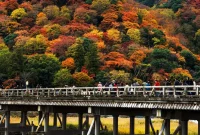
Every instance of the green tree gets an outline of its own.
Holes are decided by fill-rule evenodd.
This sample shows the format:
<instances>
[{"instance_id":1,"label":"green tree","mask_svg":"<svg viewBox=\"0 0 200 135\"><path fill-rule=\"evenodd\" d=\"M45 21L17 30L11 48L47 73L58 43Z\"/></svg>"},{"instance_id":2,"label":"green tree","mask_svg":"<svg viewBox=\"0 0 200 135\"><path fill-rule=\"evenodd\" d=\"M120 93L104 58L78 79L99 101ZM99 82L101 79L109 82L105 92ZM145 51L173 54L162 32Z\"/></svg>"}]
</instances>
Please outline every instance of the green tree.
<instances>
[{"instance_id":1,"label":"green tree","mask_svg":"<svg viewBox=\"0 0 200 135\"><path fill-rule=\"evenodd\" d=\"M105 84L109 82L110 80L109 74L105 71L99 71L95 77L95 82L102 82L102 84Z\"/></svg>"},{"instance_id":2,"label":"green tree","mask_svg":"<svg viewBox=\"0 0 200 135\"><path fill-rule=\"evenodd\" d=\"M162 45L166 43L166 38L164 33L162 33L164 32L158 29L153 29L152 32L152 36L153 44L156 45L161 44Z\"/></svg>"},{"instance_id":3,"label":"green tree","mask_svg":"<svg viewBox=\"0 0 200 135\"><path fill-rule=\"evenodd\" d=\"M14 77L18 75L20 75L21 71L22 73L25 68L25 66L27 59L24 55L23 57L23 53L20 51L16 51L12 52L12 53L10 57L10 64L9 69L10 71L8 73L10 77Z\"/></svg>"},{"instance_id":4,"label":"green tree","mask_svg":"<svg viewBox=\"0 0 200 135\"><path fill-rule=\"evenodd\" d=\"M10 51L14 50L13 49L14 43L15 45L15 40L14 40L17 36L17 34L12 34L14 33L7 35L4 39L5 44L8 46Z\"/></svg>"},{"instance_id":5,"label":"green tree","mask_svg":"<svg viewBox=\"0 0 200 135\"><path fill-rule=\"evenodd\" d=\"M195 69L194 68L196 61L197 61L195 56L190 52L186 50L182 50L180 53L182 57L183 56L185 59L186 63L186 67L190 67L191 69Z\"/></svg>"},{"instance_id":6,"label":"green tree","mask_svg":"<svg viewBox=\"0 0 200 135\"><path fill-rule=\"evenodd\" d=\"M166 59L160 58L162 59L153 59L151 62L151 64L152 68L156 71L160 71L158 70L163 69L167 72L171 72L172 70L173 69L179 66L177 64L176 62L172 62Z\"/></svg>"},{"instance_id":7,"label":"green tree","mask_svg":"<svg viewBox=\"0 0 200 135\"><path fill-rule=\"evenodd\" d=\"M172 70L173 69L177 67L178 67L177 60L177 58L172 56L172 55L168 49L154 49L150 56L151 58L150 57L151 61L150 59L151 63L150 61L152 68L156 71L160 71L158 70L163 69L167 72L171 72Z\"/></svg>"},{"instance_id":8,"label":"green tree","mask_svg":"<svg viewBox=\"0 0 200 135\"><path fill-rule=\"evenodd\" d=\"M194 39L195 45L194 49L196 53L200 53L200 28L195 34L195 38Z\"/></svg>"},{"instance_id":9,"label":"green tree","mask_svg":"<svg viewBox=\"0 0 200 135\"><path fill-rule=\"evenodd\" d=\"M169 0L168 1L161 6L161 7L166 8L173 8L171 9L175 12L178 11L179 8L183 7L182 4L183 1L186 1L184 0Z\"/></svg>"},{"instance_id":10,"label":"green tree","mask_svg":"<svg viewBox=\"0 0 200 135\"><path fill-rule=\"evenodd\" d=\"M0 64L1 62L0 67L0 72L1 80L2 82L3 78L8 78L9 74L8 76L10 69L9 71L10 67L10 65L11 61L10 63L11 52L8 51L10 50L6 47L5 47L1 49L0 50Z\"/></svg>"},{"instance_id":11,"label":"green tree","mask_svg":"<svg viewBox=\"0 0 200 135\"><path fill-rule=\"evenodd\" d=\"M88 4L92 4L92 0L86 0L85 3Z\"/></svg>"},{"instance_id":12,"label":"green tree","mask_svg":"<svg viewBox=\"0 0 200 135\"><path fill-rule=\"evenodd\" d=\"M88 46L89 46L89 50L87 51L86 52L85 60L85 64L87 68L89 71L89 73L93 73L96 74L99 69L99 63L100 65L99 59L97 47L97 45L91 42Z\"/></svg>"},{"instance_id":13,"label":"green tree","mask_svg":"<svg viewBox=\"0 0 200 135\"><path fill-rule=\"evenodd\" d=\"M154 45L152 38L152 36L151 32L148 28L144 27L140 29L141 39L141 44L149 48L153 47Z\"/></svg>"},{"instance_id":14,"label":"green tree","mask_svg":"<svg viewBox=\"0 0 200 135\"><path fill-rule=\"evenodd\" d=\"M95 44L90 40L87 38L77 38L76 43L69 47L67 52L67 56L69 57L73 57L75 61L76 69L76 71L80 72L82 67L85 66L86 66L90 73L96 73L98 71L99 65L99 58L96 44Z\"/></svg>"},{"instance_id":15,"label":"green tree","mask_svg":"<svg viewBox=\"0 0 200 135\"><path fill-rule=\"evenodd\" d=\"M155 3L156 0L135 0L145 5L152 7Z\"/></svg>"},{"instance_id":16,"label":"green tree","mask_svg":"<svg viewBox=\"0 0 200 135\"><path fill-rule=\"evenodd\" d=\"M85 51L83 45L82 46L83 40L81 38L77 38L79 39L76 39L76 43L69 47L67 52L67 56L69 57L73 57L75 61L76 71L80 72L82 67L83 66L84 66L85 61L84 57L85 55Z\"/></svg>"},{"instance_id":17,"label":"green tree","mask_svg":"<svg viewBox=\"0 0 200 135\"><path fill-rule=\"evenodd\" d=\"M163 58L164 59L169 59L170 61L171 55L171 54L169 50L167 49L154 49L152 53L151 52L151 57L154 59L159 59Z\"/></svg>"},{"instance_id":18,"label":"green tree","mask_svg":"<svg viewBox=\"0 0 200 135\"><path fill-rule=\"evenodd\" d=\"M62 69L60 70L55 74L54 79L54 83L53 81L54 86L64 87L66 85L70 85L68 86L72 85L72 83L73 79L71 74L69 70L67 69Z\"/></svg>"},{"instance_id":19,"label":"green tree","mask_svg":"<svg viewBox=\"0 0 200 135\"><path fill-rule=\"evenodd\" d=\"M117 4L118 0L110 0L111 4Z\"/></svg>"},{"instance_id":20,"label":"green tree","mask_svg":"<svg viewBox=\"0 0 200 135\"><path fill-rule=\"evenodd\" d=\"M28 60L26 64L26 71L31 73L32 79L31 81L30 79L30 84L31 82L33 86L37 86L35 85L40 84L44 87L51 87L52 85L53 79L55 74L60 68L60 64L58 58L57 58L53 55L37 54L36 55L29 57L28 56Z\"/></svg>"}]
</instances>

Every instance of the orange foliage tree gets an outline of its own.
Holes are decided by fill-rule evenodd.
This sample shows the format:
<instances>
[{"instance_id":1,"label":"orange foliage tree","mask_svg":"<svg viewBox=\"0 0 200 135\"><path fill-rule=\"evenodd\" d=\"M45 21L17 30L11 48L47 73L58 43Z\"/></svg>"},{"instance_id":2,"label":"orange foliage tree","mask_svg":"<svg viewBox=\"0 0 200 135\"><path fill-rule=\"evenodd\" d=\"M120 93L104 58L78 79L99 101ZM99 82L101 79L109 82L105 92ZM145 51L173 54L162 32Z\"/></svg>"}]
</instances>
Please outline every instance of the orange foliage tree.
<instances>
[{"instance_id":1,"label":"orange foliage tree","mask_svg":"<svg viewBox=\"0 0 200 135\"><path fill-rule=\"evenodd\" d=\"M117 26L116 22L118 18L118 14L119 14L115 8L117 8L113 6L108 9L110 10L108 10L104 13L102 14L103 18L102 22L101 20L101 25L100 26L102 30L106 30L110 28L115 27Z\"/></svg>"},{"instance_id":2,"label":"orange foliage tree","mask_svg":"<svg viewBox=\"0 0 200 135\"><path fill-rule=\"evenodd\" d=\"M71 57L68 58L63 61L62 62L62 67L72 70L75 68L75 63L73 58Z\"/></svg>"},{"instance_id":3,"label":"orange foliage tree","mask_svg":"<svg viewBox=\"0 0 200 135\"><path fill-rule=\"evenodd\" d=\"M118 52L111 52L105 56L104 59L104 68L115 69L125 69L129 70L133 68L132 63L133 65L132 61L131 61L127 59L126 59L124 55Z\"/></svg>"},{"instance_id":4,"label":"orange foliage tree","mask_svg":"<svg viewBox=\"0 0 200 135\"><path fill-rule=\"evenodd\" d=\"M170 75L170 78L174 79L185 80L188 78L190 78L191 80L192 76L188 70L187 69L179 68L175 68Z\"/></svg>"},{"instance_id":5,"label":"orange foliage tree","mask_svg":"<svg viewBox=\"0 0 200 135\"><path fill-rule=\"evenodd\" d=\"M73 22L61 28L61 31L63 34L75 36L81 36L85 33L90 31L91 29L89 24L83 23L77 23Z\"/></svg>"},{"instance_id":6,"label":"orange foliage tree","mask_svg":"<svg viewBox=\"0 0 200 135\"><path fill-rule=\"evenodd\" d=\"M146 59L146 53L142 50L138 50L134 52L133 52L130 57L131 60L133 61L134 65L138 65L141 64L144 59L145 57Z\"/></svg>"}]
</instances>

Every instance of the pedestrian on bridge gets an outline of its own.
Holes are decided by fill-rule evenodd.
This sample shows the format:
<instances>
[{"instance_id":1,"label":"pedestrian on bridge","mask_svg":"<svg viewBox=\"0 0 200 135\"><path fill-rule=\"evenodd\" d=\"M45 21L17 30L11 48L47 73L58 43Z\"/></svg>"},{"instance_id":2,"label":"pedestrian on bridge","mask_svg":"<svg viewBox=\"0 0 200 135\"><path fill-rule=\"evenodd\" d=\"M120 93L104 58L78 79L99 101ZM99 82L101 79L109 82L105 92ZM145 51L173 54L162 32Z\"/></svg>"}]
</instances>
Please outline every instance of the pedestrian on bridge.
<instances>
[{"instance_id":1,"label":"pedestrian on bridge","mask_svg":"<svg viewBox=\"0 0 200 135\"><path fill-rule=\"evenodd\" d=\"M99 82L97 86L98 88L99 93L100 91L100 96L103 92L102 86L103 88L103 86L101 82Z\"/></svg>"},{"instance_id":2,"label":"pedestrian on bridge","mask_svg":"<svg viewBox=\"0 0 200 135\"><path fill-rule=\"evenodd\" d=\"M158 92L160 89L158 86L160 86L160 82L157 80L155 80L154 86L156 86L155 91L155 95L158 96L161 94Z\"/></svg>"}]
</instances>

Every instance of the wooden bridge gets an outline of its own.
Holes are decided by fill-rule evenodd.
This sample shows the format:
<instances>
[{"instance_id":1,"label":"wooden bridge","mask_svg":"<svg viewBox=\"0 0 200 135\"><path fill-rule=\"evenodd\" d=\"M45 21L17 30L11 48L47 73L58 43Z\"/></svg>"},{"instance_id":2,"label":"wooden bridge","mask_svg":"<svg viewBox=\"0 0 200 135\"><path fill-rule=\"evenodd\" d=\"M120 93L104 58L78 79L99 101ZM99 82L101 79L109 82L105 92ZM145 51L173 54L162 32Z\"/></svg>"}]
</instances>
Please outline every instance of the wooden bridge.
<instances>
[{"instance_id":1,"label":"wooden bridge","mask_svg":"<svg viewBox=\"0 0 200 135\"><path fill-rule=\"evenodd\" d=\"M0 109L2 110L3 114L0 120L0 130L3 130L4 135L9 135L10 132L19 132L23 135L29 132L33 133L41 133L49 135L54 135L58 133L61 135L87 135L93 134L100 135L101 130L105 128L101 124L101 115L113 115L113 135L118 135L118 119L119 115L125 115L130 117L130 135L134 135L134 121L136 116L144 116L145 120L145 133L146 135L150 134L150 128L153 134L166 135L174 134L188 135L188 120L200 120L200 86L152 86L108 87L76 87L54 88L37 88L15 89L0 89ZM66 117L68 113L76 113L79 115L78 130L70 131L66 129ZM10 111L21 111L21 122L17 125L10 124ZM37 111L39 118L37 127L30 123L26 113L32 111ZM150 117L158 117L164 119L161 129L157 132L155 131ZM179 125L173 133L170 133L170 119L175 119L179 120ZM49 126L49 114L52 113L54 117L54 122L53 126ZM91 125L89 125L89 116L93 116L94 119ZM61 123L62 130L58 129L57 124L57 120ZM198 135L200 135L200 123L198 123ZM85 117L85 121L83 123L83 116ZM62 114L62 119L59 114L59 113ZM43 120L44 122L44 126L42 126Z\"/></svg>"}]
</instances>

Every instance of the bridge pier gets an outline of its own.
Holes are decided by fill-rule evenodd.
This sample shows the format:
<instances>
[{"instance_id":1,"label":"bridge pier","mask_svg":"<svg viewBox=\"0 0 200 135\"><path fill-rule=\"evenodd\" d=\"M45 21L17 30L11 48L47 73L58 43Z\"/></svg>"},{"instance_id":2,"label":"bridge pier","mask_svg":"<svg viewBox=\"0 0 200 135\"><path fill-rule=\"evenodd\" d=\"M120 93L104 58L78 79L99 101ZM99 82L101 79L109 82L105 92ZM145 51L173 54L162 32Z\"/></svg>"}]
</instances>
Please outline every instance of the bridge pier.
<instances>
[{"instance_id":1,"label":"bridge pier","mask_svg":"<svg viewBox=\"0 0 200 135\"><path fill-rule=\"evenodd\" d=\"M113 135L118 135L118 115L113 115Z\"/></svg>"},{"instance_id":2,"label":"bridge pier","mask_svg":"<svg viewBox=\"0 0 200 135\"><path fill-rule=\"evenodd\" d=\"M179 131L179 135L182 135L182 124L181 120L179 120L180 130Z\"/></svg>"},{"instance_id":3,"label":"bridge pier","mask_svg":"<svg viewBox=\"0 0 200 135\"><path fill-rule=\"evenodd\" d=\"M95 135L100 135L100 115L95 115Z\"/></svg>"},{"instance_id":4,"label":"bridge pier","mask_svg":"<svg viewBox=\"0 0 200 135\"><path fill-rule=\"evenodd\" d=\"M21 111L21 126L24 127L26 126L26 121L27 115L27 111ZM25 135L24 131L23 133L22 131L22 135Z\"/></svg>"},{"instance_id":5,"label":"bridge pier","mask_svg":"<svg viewBox=\"0 0 200 135\"><path fill-rule=\"evenodd\" d=\"M9 135L9 131L8 130L10 123L10 111L6 111L5 114L6 115L5 118L6 116L5 123L5 135Z\"/></svg>"},{"instance_id":6,"label":"bridge pier","mask_svg":"<svg viewBox=\"0 0 200 135\"><path fill-rule=\"evenodd\" d=\"M164 135L170 135L170 119L165 119L165 124Z\"/></svg>"},{"instance_id":7,"label":"bridge pier","mask_svg":"<svg viewBox=\"0 0 200 135\"><path fill-rule=\"evenodd\" d=\"M66 130L66 113L62 113L62 130Z\"/></svg>"},{"instance_id":8,"label":"bridge pier","mask_svg":"<svg viewBox=\"0 0 200 135\"><path fill-rule=\"evenodd\" d=\"M49 128L49 112L45 112L44 125L44 132L48 132Z\"/></svg>"},{"instance_id":9,"label":"bridge pier","mask_svg":"<svg viewBox=\"0 0 200 135\"><path fill-rule=\"evenodd\" d=\"M82 122L83 124L83 113L79 113L78 120L78 129L81 130L83 129L82 124L83 126Z\"/></svg>"},{"instance_id":10,"label":"bridge pier","mask_svg":"<svg viewBox=\"0 0 200 135\"><path fill-rule=\"evenodd\" d=\"M182 119L181 124L182 135L188 135L188 120L183 120Z\"/></svg>"},{"instance_id":11,"label":"bridge pier","mask_svg":"<svg viewBox=\"0 0 200 135\"><path fill-rule=\"evenodd\" d=\"M90 129L89 128L89 117L90 116L86 115L86 130Z\"/></svg>"},{"instance_id":12,"label":"bridge pier","mask_svg":"<svg viewBox=\"0 0 200 135\"><path fill-rule=\"evenodd\" d=\"M200 135L200 120L198 120L198 135Z\"/></svg>"},{"instance_id":13,"label":"bridge pier","mask_svg":"<svg viewBox=\"0 0 200 135\"><path fill-rule=\"evenodd\" d=\"M135 125L134 127L135 121L135 116L130 116L130 135L134 135L134 132L135 128L134 130Z\"/></svg>"},{"instance_id":14,"label":"bridge pier","mask_svg":"<svg viewBox=\"0 0 200 135\"><path fill-rule=\"evenodd\" d=\"M21 111L21 124L22 126L26 126L26 120L27 112L25 111Z\"/></svg>"},{"instance_id":15,"label":"bridge pier","mask_svg":"<svg viewBox=\"0 0 200 135\"><path fill-rule=\"evenodd\" d=\"M145 116L145 134L150 134L150 116Z\"/></svg>"},{"instance_id":16,"label":"bridge pier","mask_svg":"<svg viewBox=\"0 0 200 135\"><path fill-rule=\"evenodd\" d=\"M53 118L53 126L56 127L57 127L57 113L52 114L54 115Z\"/></svg>"}]
</instances>

